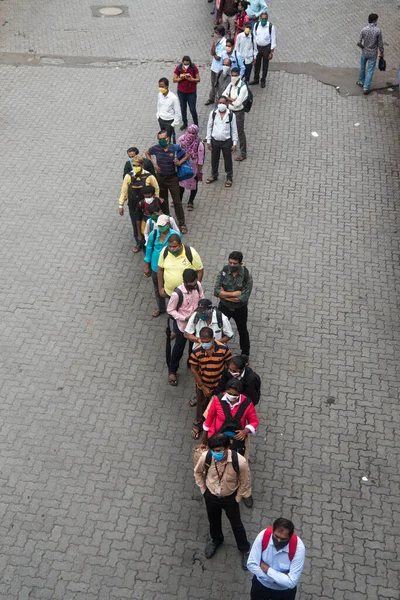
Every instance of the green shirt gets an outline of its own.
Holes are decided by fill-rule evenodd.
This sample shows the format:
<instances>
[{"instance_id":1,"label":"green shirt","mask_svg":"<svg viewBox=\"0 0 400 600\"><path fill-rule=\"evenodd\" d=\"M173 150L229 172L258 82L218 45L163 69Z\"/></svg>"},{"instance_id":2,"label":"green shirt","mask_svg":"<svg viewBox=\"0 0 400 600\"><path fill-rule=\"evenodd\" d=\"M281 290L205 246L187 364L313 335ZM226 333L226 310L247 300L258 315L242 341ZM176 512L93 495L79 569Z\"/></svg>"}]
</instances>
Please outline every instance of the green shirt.
<instances>
[{"instance_id":1,"label":"green shirt","mask_svg":"<svg viewBox=\"0 0 400 600\"><path fill-rule=\"evenodd\" d=\"M225 266L219 273L217 277L214 289L214 294L217 298L222 288L226 292L242 291L238 298L239 302L233 302L221 298L220 300L223 305L232 310L239 308L247 304L252 290L253 284L252 276L246 268L247 274L245 277L245 267L240 267L237 275L233 275L229 266Z\"/></svg>"}]
</instances>

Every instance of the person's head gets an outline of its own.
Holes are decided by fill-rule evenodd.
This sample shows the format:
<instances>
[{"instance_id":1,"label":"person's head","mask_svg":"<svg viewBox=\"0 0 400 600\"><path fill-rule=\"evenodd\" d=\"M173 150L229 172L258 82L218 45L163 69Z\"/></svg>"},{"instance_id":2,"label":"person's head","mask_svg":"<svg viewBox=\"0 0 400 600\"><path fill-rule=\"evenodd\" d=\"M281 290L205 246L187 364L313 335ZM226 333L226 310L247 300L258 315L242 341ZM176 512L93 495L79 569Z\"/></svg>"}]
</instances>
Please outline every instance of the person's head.
<instances>
[{"instance_id":1,"label":"person's head","mask_svg":"<svg viewBox=\"0 0 400 600\"><path fill-rule=\"evenodd\" d=\"M243 386L240 380L236 379L237 378L232 378L227 382L225 392L229 400L234 403L238 401L239 401L241 393L243 392Z\"/></svg>"},{"instance_id":2,"label":"person's head","mask_svg":"<svg viewBox=\"0 0 400 600\"><path fill-rule=\"evenodd\" d=\"M190 135L190 136L197 137L198 135L199 128L198 126L193 124L189 126L186 133Z\"/></svg>"},{"instance_id":3,"label":"person's head","mask_svg":"<svg viewBox=\"0 0 400 600\"><path fill-rule=\"evenodd\" d=\"M232 251L234 252L231 252L228 259L228 263L231 270L232 271L234 272L239 270L242 264L243 260L243 256L242 252L236 251Z\"/></svg>"},{"instance_id":4,"label":"person's head","mask_svg":"<svg viewBox=\"0 0 400 600\"><path fill-rule=\"evenodd\" d=\"M190 292L197 288L198 278L197 272L192 268L188 268L183 271L182 278L183 276L183 282L187 291Z\"/></svg>"},{"instance_id":5,"label":"person's head","mask_svg":"<svg viewBox=\"0 0 400 600\"><path fill-rule=\"evenodd\" d=\"M150 185L147 185L142 188L142 192L146 202L149 204L152 204L154 195L155 194L155 190L154 186Z\"/></svg>"},{"instance_id":6,"label":"person's head","mask_svg":"<svg viewBox=\"0 0 400 600\"><path fill-rule=\"evenodd\" d=\"M218 100L218 104L217 107L219 111L219 112L224 113L227 109L227 103L228 105L227 98L224 96L220 96Z\"/></svg>"},{"instance_id":7,"label":"person's head","mask_svg":"<svg viewBox=\"0 0 400 600\"><path fill-rule=\"evenodd\" d=\"M238 3L237 10L238 8L238 12L242 12L246 10L248 6L248 2L245 0L240 0Z\"/></svg>"},{"instance_id":8,"label":"person's head","mask_svg":"<svg viewBox=\"0 0 400 600\"><path fill-rule=\"evenodd\" d=\"M274 521L273 526L273 532L272 537L274 546L278 550L284 548L289 542L294 532L294 527L293 523L289 520L284 518L279 518Z\"/></svg>"},{"instance_id":9,"label":"person's head","mask_svg":"<svg viewBox=\"0 0 400 600\"><path fill-rule=\"evenodd\" d=\"M156 216L157 220L156 221L158 229L161 233L163 233L167 232L170 228L170 221L168 215L160 214L160 216Z\"/></svg>"},{"instance_id":10,"label":"person's head","mask_svg":"<svg viewBox=\"0 0 400 600\"><path fill-rule=\"evenodd\" d=\"M233 356L229 364L228 368L230 375L234 378L241 378L244 374L245 368L248 362L248 357L245 355L237 355Z\"/></svg>"},{"instance_id":11,"label":"person's head","mask_svg":"<svg viewBox=\"0 0 400 600\"><path fill-rule=\"evenodd\" d=\"M259 19L262 26L266 26L268 21L268 14L265 10L264 12L260 13Z\"/></svg>"},{"instance_id":12,"label":"person's head","mask_svg":"<svg viewBox=\"0 0 400 600\"><path fill-rule=\"evenodd\" d=\"M161 147L166 148L168 145L170 141L170 139L166 130L160 130L157 135L158 139L158 142Z\"/></svg>"},{"instance_id":13,"label":"person's head","mask_svg":"<svg viewBox=\"0 0 400 600\"><path fill-rule=\"evenodd\" d=\"M208 299L204 298L204 299L199 300L198 306L195 312L196 312L197 315L200 321L207 322L211 320L213 310L212 301Z\"/></svg>"},{"instance_id":14,"label":"person's head","mask_svg":"<svg viewBox=\"0 0 400 600\"><path fill-rule=\"evenodd\" d=\"M192 66L192 62L190 57L188 55L184 55L182 59L182 65L184 69L186 69Z\"/></svg>"},{"instance_id":15,"label":"person's head","mask_svg":"<svg viewBox=\"0 0 400 600\"><path fill-rule=\"evenodd\" d=\"M227 456L227 452L230 445L230 441L228 436L223 433L217 433L209 438L208 442L208 446L211 451L213 458L217 461L221 461Z\"/></svg>"},{"instance_id":16,"label":"person's head","mask_svg":"<svg viewBox=\"0 0 400 600\"><path fill-rule=\"evenodd\" d=\"M134 173L135 174L139 174L142 172L143 168L143 158L140 156L138 155L131 159L132 168Z\"/></svg>"},{"instance_id":17,"label":"person's head","mask_svg":"<svg viewBox=\"0 0 400 600\"><path fill-rule=\"evenodd\" d=\"M213 347L214 341L214 334L213 330L209 327L203 327L200 331L199 335L201 343L203 350L209 350Z\"/></svg>"},{"instance_id":18,"label":"person's head","mask_svg":"<svg viewBox=\"0 0 400 600\"><path fill-rule=\"evenodd\" d=\"M238 67L234 66L231 69L231 80L233 84L237 83L240 79L240 70Z\"/></svg>"},{"instance_id":19,"label":"person's head","mask_svg":"<svg viewBox=\"0 0 400 600\"><path fill-rule=\"evenodd\" d=\"M370 13L368 17L368 22L369 24L376 23L378 20L378 15L374 13Z\"/></svg>"},{"instance_id":20,"label":"person's head","mask_svg":"<svg viewBox=\"0 0 400 600\"><path fill-rule=\"evenodd\" d=\"M138 148L134 147L130 147L129 149L128 147L127 154L130 159L131 159L137 155L139 154L139 152Z\"/></svg>"},{"instance_id":21,"label":"person's head","mask_svg":"<svg viewBox=\"0 0 400 600\"><path fill-rule=\"evenodd\" d=\"M250 25L247 22L244 29L244 32L247 37L251 34L251 30L252 30Z\"/></svg>"},{"instance_id":22,"label":"person's head","mask_svg":"<svg viewBox=\"0 0 400 600\"><path fill-rule=\"evenodd\" d=\"M153 202L149 205L148 210L151 218L154 222L158 222L158 217L163 214L162 211L160 204L158 200L153 200Z\"/></svg>"},{"instance_id":23,"label":"person's head","mask_svg":"<svg viewBox=\"0 0 400 600\"><path fill-rule=\"evenodd\" d=\"M169 87L169 80L166 78L164 77L159 79L159 91L164 95L166 95L168 93Z\"/></svg>"},{"instance_id":24,"label":"person's head","mask_svg":"<svg viewBox=\"0 0 400 600\"><path fill-rule=\"evenodd\" d=\"M232 39L227 39L226 42L226 51L229 55L232 54L234 45L234 40Z\"/></svg>"},{"instance_id":25,"label":"person's head","mask_svg":"<svg viewBox=\"0 0 400 600\"><path fill-rule=\"evenodd\" d=\"M225 36L226 30L225 32L225 27L222 25L217 25L214 29L215 33L222 38L223 37Z\"/></svg>"},{"instance_id":26,"label":"person's head","mask_svg":"<svg viewBox=\"0 0 400 600\"><path fill-rule=\"evenodd\" d=\"M169 237L168 242L168 251L174 256L179 256L182 252L183 248L182 241L178 234L173 234Z\"/></svg>"}]
</instances>

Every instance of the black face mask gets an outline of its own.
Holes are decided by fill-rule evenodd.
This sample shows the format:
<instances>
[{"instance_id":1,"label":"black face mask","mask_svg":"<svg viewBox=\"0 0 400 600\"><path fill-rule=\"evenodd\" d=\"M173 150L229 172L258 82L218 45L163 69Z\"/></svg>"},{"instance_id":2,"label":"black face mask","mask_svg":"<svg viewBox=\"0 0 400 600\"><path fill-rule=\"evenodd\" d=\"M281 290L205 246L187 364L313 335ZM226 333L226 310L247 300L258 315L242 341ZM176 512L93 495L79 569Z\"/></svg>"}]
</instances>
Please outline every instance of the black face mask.
<instances>
[{"instance_id":1,"label":"black face mask","mask_svg":"<svg viewBox=\"0 0 400 600\"><path fill-rule=\"evenodd\" d=\"M289 540L281 542L282 541L277 541L273 535L272 537L273 543L276 550L279 550L285 547L289 542Z\"/></svg>"},{"instance_id":2,"label":"black face mask","mask_svg":"<svg viewBox=\"0 0 400 600\"><path fill-rule=\"evenodd\" d=\"M193 285L186 285L185 283L185 287L188 292L195 290L199 289L198 288L197 284Z\"/></svg>"}]
</instances>

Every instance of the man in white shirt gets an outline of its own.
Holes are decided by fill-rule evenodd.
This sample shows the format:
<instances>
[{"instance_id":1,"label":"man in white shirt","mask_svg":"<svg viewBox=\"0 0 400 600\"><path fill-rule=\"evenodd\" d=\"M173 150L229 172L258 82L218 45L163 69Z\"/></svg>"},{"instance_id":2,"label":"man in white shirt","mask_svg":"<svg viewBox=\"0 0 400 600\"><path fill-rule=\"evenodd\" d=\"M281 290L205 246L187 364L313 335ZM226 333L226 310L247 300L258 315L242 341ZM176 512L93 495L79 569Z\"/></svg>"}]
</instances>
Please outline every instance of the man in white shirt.
<instances>
[{"instance_id":1,"label":"man in white shirt","mask_svg":"<svg viewBox=\"0 0 400 600\"><path fill-rule=\"evenodd\" d=\"M169 137L175 142L176 141L174 127L178 125L182 122L181 110L179 101L176 95L169 90L169 81L166 77L159 79L159 90L157 106L157 114L156 114L161 130L167 131Z\"/></svg>"},{"instance_id":2,"label":"man in white shirt","mask_svg":"<svg viewBox=\"0 0 400 600\"><path fill-rule=\"evenodd\" d=\"M236 161L244 161L247 157L247 142L244 128L245 124L245 112L243 104L248 98L248 91L247 84L242 81L240 77L240 71L238 67L231 67L231 81L224 91L222 95L226 97L229 103L229 109L235 114L239 140L240 155L235 158Z\"/></svg>"},{"instance_id":3,"label":"man in white shirt","mask_svg":"<svg viewBox=\"0 0 400 600\"><path fill-rule=\"evenodd\" d=\"M244 80L249 83L253 64L255 61L258 53L253 32L249 23L247 23L243 32L238 34L236 41L236 46L235 48L239 54L244 58L245 67Z\"/></svg>"},{"instance_id":4,"label":"man in white shirt","mask_svg":"<svg viewBox=\"0 0 400 600\"><path fill-rule=\"evenodd\" d=\"M218 74L222 68L222 56L225 51L226 47L225 28L221 25L217 25L214 30L214 37L211 49L211 56L213 57L211 67L211 87L210 91L209 98L205 103L205 105L215 104L215 99L217 79Z\"/></svg>"},{"instance_id":5,"label":"man in white shirt","mask_svg":"<svg viewBox=\"0 0 400 600\"><path fill-rule=\"evenodd\" d=\"M279 518L269 527L259 533L251 549L247 564L248 570L254 574L252 585L250 600L295 600L297 588L304 566L305 556L305 547L303 542L294 532L294 526L292 522L283 518Z\"/></svg>"},{"instance_id":6,"label":"man in white shirt","mask_svg":"<svg viewBox=\"0 0 400 600\"><path fill-rule=\"evenodd\" d=\"M261 12L259 22L254 26L253 33L258 52L255 65L254 80L249 84L252 85L260 83L260 87L265 88L269 64L269 62L273 57L276 46L276 34L274 25L268 21L268 12ZM262 64L262 68L261 83L260 78L261 63Z\"/></svg>"},{"instance_id":7,"label":"man in white shirt","mask_svg":"<svg viewBox=\"0 0 400 600\"><path fill-rule=\"evenodd\" d=\"M193 343L193 350L201 344L200 337L200 330L204 327L210 327L214 333L214 339L219 342L226 344L233 338L233 331L228 318L222 312L217 309L213 308L211 300L205 298L198 301L198 306L194 313L190 317L185 329L184 335L189 341Z\"/></svg>"},{"instance_id":8,"label":"man in white shirt","mask_svg":"<svg viewBox=\"0 0 400 600\"><path fill-rule=\"evenodd\" d=\"M236 149L238 141L238 134L235 115L232 111L228 110L227 103L227 99L222 95L218 101L217 109L212 111L209 116L207 128L207 144L208 148L212 153L211 157L212 175L205 181L208 185L218 180L218 173L221 150L223 154L226 174L226 180L225 187L229 188L232 187L233 171L233 167L232 154Z\"/></svg>"}]
</instances>

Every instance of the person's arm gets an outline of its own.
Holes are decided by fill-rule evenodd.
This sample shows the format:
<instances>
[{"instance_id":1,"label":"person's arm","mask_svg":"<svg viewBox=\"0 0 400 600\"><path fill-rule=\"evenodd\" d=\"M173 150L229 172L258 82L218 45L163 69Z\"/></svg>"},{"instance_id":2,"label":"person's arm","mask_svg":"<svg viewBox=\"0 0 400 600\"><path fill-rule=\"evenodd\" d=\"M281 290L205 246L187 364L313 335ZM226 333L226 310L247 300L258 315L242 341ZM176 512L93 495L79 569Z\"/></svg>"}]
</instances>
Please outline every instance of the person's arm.
<instances>
[{"instance_id":1,"label":"person's arm","mask_svg":"<svg viewBox=\"0 0 400 600\"><path fill-rule=\"evenodd\" d=\"M207 128L207 143L210 150L211 150L211 141L213 125L213 111L211 111L208 119Z\"/></svg>"},{"instance_id":2,"label":"person's arm","mask_svg":"<svg viewBox=\"0 0 400 600\"><path fill-rule=\"evenodd\" d=\"M223 96L227 98L229 102L233 101L233 97L232 99L230 95L232 92L233 84L229 83L228 85L222 93L222 97Z\"/></svg>"},{"instance_id":3,"label":"person's arm","mask_svg":"<svg viewBox=\"0 0 400 600\"><path fill-rule=\"evenodd\" d=\"M144 272L145 276L149 277L151 274L151 262L152 256L154 249L154 244L153 240L155 235L156 235L156 230L153 230L150 234L148 238L148 242L146 246L145 245L145 250L144 263L145 261Z\"/></svg>"},{"instance_id":4,"label":"person's arm","mask_svg":"<svg viewBox=\"0 0 400 600\"><path fill-rule=\"evenodd\" d=\"M257 536L255 540L251 549L247 564L248 569L251 573L255 575L260 582L264 584L271 583L271 581L261 568L260 566L262 561L262 542L265 530L262 530Z\"/></svg>"},{"instance_id":5,"label":"person's arm","mask_svg":"<svg viewBox=\"0 0 400 600\"><path fill-rule=\"evenodd\" d=\"M240 69L240 73L241 79L244 75L245 71L245 65L243 55L242 57L240 53L238 54L237 52L238 65Z\"/></svg>"},{"instance_id":6,"label":"person's arm","mask_svg":"<svg viewBox=\"0 0 400 600\"><path fill-rule=\"evenodd\" d=\"M178 158L174 159L174 164L177 166L179 166L185 162L189 159L189 155L183 151L183 150L183 149L178 146L177 153L177 157L179 153L180 155L181 153L181 158ZM182 151L183 152L183 156L182 153Z\"/></svg>"},{"instance_id":7,"label":"person's arm","mask_svg":"<svg viewBox=\"0 0 400 600\"><path fill-rule=\"evenodd\" d=\"M233 331L232 327L228 318L223 314L222 315L222 334L223 334L220 340L223 343L225 343L232 339L234 334Z\"/></svg>"},{"instance_id":8,"label":"person's arm","mask_svg":"<svg viewBox=\"0 0 400 600\"><path fill-rule=\"evenodd\" d=\"M200 142L198 148L198 171L201 172L202 170L202 166L204 165L205 159L205 152L204 143L202 142Z\"/></svg>"},{"instance_id":9,"label":"person's arm","mask_svg":"<svg viewBox=\"0 0 400 600\"><path fill-rule=\"evenodd\" d=\"M269 56L270 61L273 57L275 48L276 48L276 32L275 27L276 26L272 25L271 34L271 50Z\"/></svg>"},{"instance_id":10,"label":"person's arm","mask_svg":"<svg viewBox=\"0 0 400 600\"><path fill-rule=\"evenodd\" d=\"M197 357L195 360L193 357L193 352L189 360L190 368L198 388L201 389L206 397L210 396L211 392L211 391L208 387L203 384L199 371Z\"/></svg>"},{"instance_id":11,"label":"person's arm","mask_svg":"<svg viewBox=\"0 0 400 600\"><path fill-rule=\"evenodd\" d=\"M203 431L208 432L212 425L216 420L217 414L217 402L219 402L219 400L214 396L215 397L211 400L210 407L207 414L205 421L203 424Z\"/></svg>"},{"instance_id":12,"label":"person's arm","mask_svg":"<svg viewBox=\"0 0 400 600\"><path fill-rule=\"evenodd\" d=\"M226 385L228 381L231 377L227 370L225 370L222 374L217 386L214 391L215 395L225 392L226 388Z\"/></svg>"},{"instance_id":13,"label":"person's arm","mask_svg":"<svg viewBox=\"0 0 400 600\"><path fill-rule=\"evenodd\" d=\"M154 187L155 189L155 197L158 197L160 192L158 181L154 175L149 175L149 176L146 180L146 185L148 186L150 185Z\"/></svg>"},{"instance_id":14,"label":"person's arm","mask_svg":"<svg viewBox=\"0 0 400 600\"><path fill-rule=\"evenodd\" d=\"M132 170L132 166L130 160L127 160L124 166L123 180L124 179L126 175L130 173Z\"/></svg>"},{"instance_id":15,"label":"person's arm","mask_svg":"<svg viewBox=\"0 0 400 600\"><path fill-rule=\"evenodd\" d=\"M173 83L179 83L179 82L184 80L185 78L183 72L179 75L179 70L177 66L176 68L173 75Z\"/></svg>"},{"instance_id":16,"label":"person's arm","mask_svg":"<svg viewBox=\"0 0 400 600\"><path fill-rule=\"evenodd\" d=\"M237 98L230 104L235 108L236 108L243 104L244 100L245 101L248 96L248 90L246 85L245 84L241 84L240 90L238 95Z\"/></svg>"},{"instance_id":17,"label":"person's arm","mask_svg":"<svg viewBox=\"0 0 400 600\"><path fill-rule=\"evenodd\" d=\"M232 116L231 128L232 134L232 141L233 143L232 150L235 150L238 143L238 132L237 130L236 117L234 113Z\"/></svg>"},{"instance_id":18,"label":"person's arm","mask_svg":"<svg viewBox=\"0 0 400 600\"><path fill-rule=\"evenodd\" d=\"M202 281L204 273L204 269L202 261L198 253L195 249L191 247L192 255L193 258L192 263L192 267L197 273L199 283L200 282Z\"/></svg>"},{"instance_id":19,"label":"person's arm","mask_svg":"<svg viewBox=\"0 0 400 600\"><path fill-rule=\"evenodd\" d=\"M164 284L164 270L163 266L160 266L160 262L163 257L160 254L160 259L159 259L157 275L158 283L159 294L163 297L166 297L165 293ZM164 264L164 262L161 263Z\"/></svg>"},{"instance_id":20,"label":"person's arm","mask_svg":"<svg viewBox=\"0 0 400 600\"><path fill-rule=\"evenodd\" d=\"M358 47L363 48L363 42L364 34L363 30L361 30L359 38L357 45Z\"/></svg>"},{"instance_id":21,"label":"person's arm","mask_svg":"<svg viewBox=\"0 0 400 600\"><path fill-rule=\"evenodd\" d=\"M257 413L253 403L250 403L246 411L245 412L245 419L247 422L245 428L249 429L250 433L254 436L259 425L259 421Z\"/></svg>"},{"instance_id":22,"label":"person's arm","mask_svg":"<svg viewBox=\"0 0 400 600\"><path fill-rule=\"evenodd\" d=\"M172 124L172 128L178 125L182 122L182 117L180 105L178 98L175 96L173 99L174 119Z\"/></svg>"},{"instance_id":23,"label":"person's arm","mask_svg":"<svg viewBox=\"0 0 400 600\"><path fill-rule=\"evenodd\" d=\"M203 474L206 456L206 452L204 452L200 457L194 469L194 474L195 482L200 489L201 492L203 495L206 490Z\"/></svg>"},{"instance_id":24,"label":"person's arm","mask_svg":"<svg viewBox=\"0 0 400 600\"><path fill-rule=\"evenodd\" d=\"M145 154L146 158L151 161L152 160L151 157L151 148L147 148L149 149L146 149Z\"/></svg>"},{"instance_id":25,"label":"person's arm","mask_svg":"<svg viewBox=\"0 0 400 600\"><path fill-rule=\"evenodd\" d=\"M124 205L127 200L128 196L129 183L130 183L131 176L128 173L124 178L121 190L121 192L119 200L119 214L122 216L124 213Z\"/></svg>"},{"instance_id":26,"label":"person's arm","mask_svg":"<svg viewBox=\"0 0 400 600\"><path fill-rule=\"evenodd\" d=\"M194 321L197 313L193 313L189 319L184 332L184 337L190 341L194 343L200 343L200 338L195 335L196 331L196 326L195 328Z\"/></svg>"},{"instance_id":27,"label":"person's arm","mask_svg":"<svg viewBox=\"0 0 400 600\"><path fill-rule=\"evenodd\" d=\"M239 474L238 476L239 486L237 490L235 499L239 503L242 497L248 497L251 495L251 491L250 472L248 462L244 457L238 454L239 466Z\"/></svg>"},{"instance_id":28,"label":"person's arm","mask_svg":"<svg viewBox=\"0 0 400 600\"><path fill-rule=\"evenodd\" d=\"M200 81L200 74L198 69L195 64L193 69L194 73L194 77L192 76L187 77L186 80L190 82L199 83Z\"/></svg>"},{"instance_id":29,"label":"person's arm","mask_svg":"<svg viewBox=\"0 0 400 600\"><path fill-rule=\"evenodd\" d=\"M252 290L253 284L253 280L252 276L249 271L247 283L243 285L241 292L238 298L240 301L245 303L248 302Z\"/></svg>"},{"instance_id":30,"label":"person's arm","mask_svg":"<svg viewBox=\"0 0 400 600\"><path fill-rule=\"evenodd\" d=\"M304 567L305 555L305 548L301 540L298 540L296 552L294 557L290 564L289 573L283 573L276 570L263 563L267 567L266 572L267 576L275 582L285 588L294 589L297 585Z\"/></svg>"},{"instance_id":31,"label":"person's arm","mask_svg":"<svg viewBox=\"0 0 400 600\"><path fill-rule=\"evenodd\" d=\"M223 291L222 286L223 277L222 275L222 271L220 271L217 276L216 281L214 287L214 297L215 295L218 299L220 296L221 291Z\"/></svg>"},{"instance_id":32,"label":"person's arm","mask_svg":"<svg viewBox=\"0 0 400 600\"><path fill-rule=\"evenodd\" d=\"M378 36L378 48L381 56L383 57L384 55L384 48L382 32L381 29Z\"/></svg>"},{"instance_id":33,"label":"person's arm","mask_svg":"<svg viewBox=\"0 0 400 600\"><path fill-rule=\"evenodd\" d=\"M177 321L182 319L182 316L176 309L178 302L178 294L174 291L171 295L167 308L167 313Z\"/></svg>"}]
</instances>

